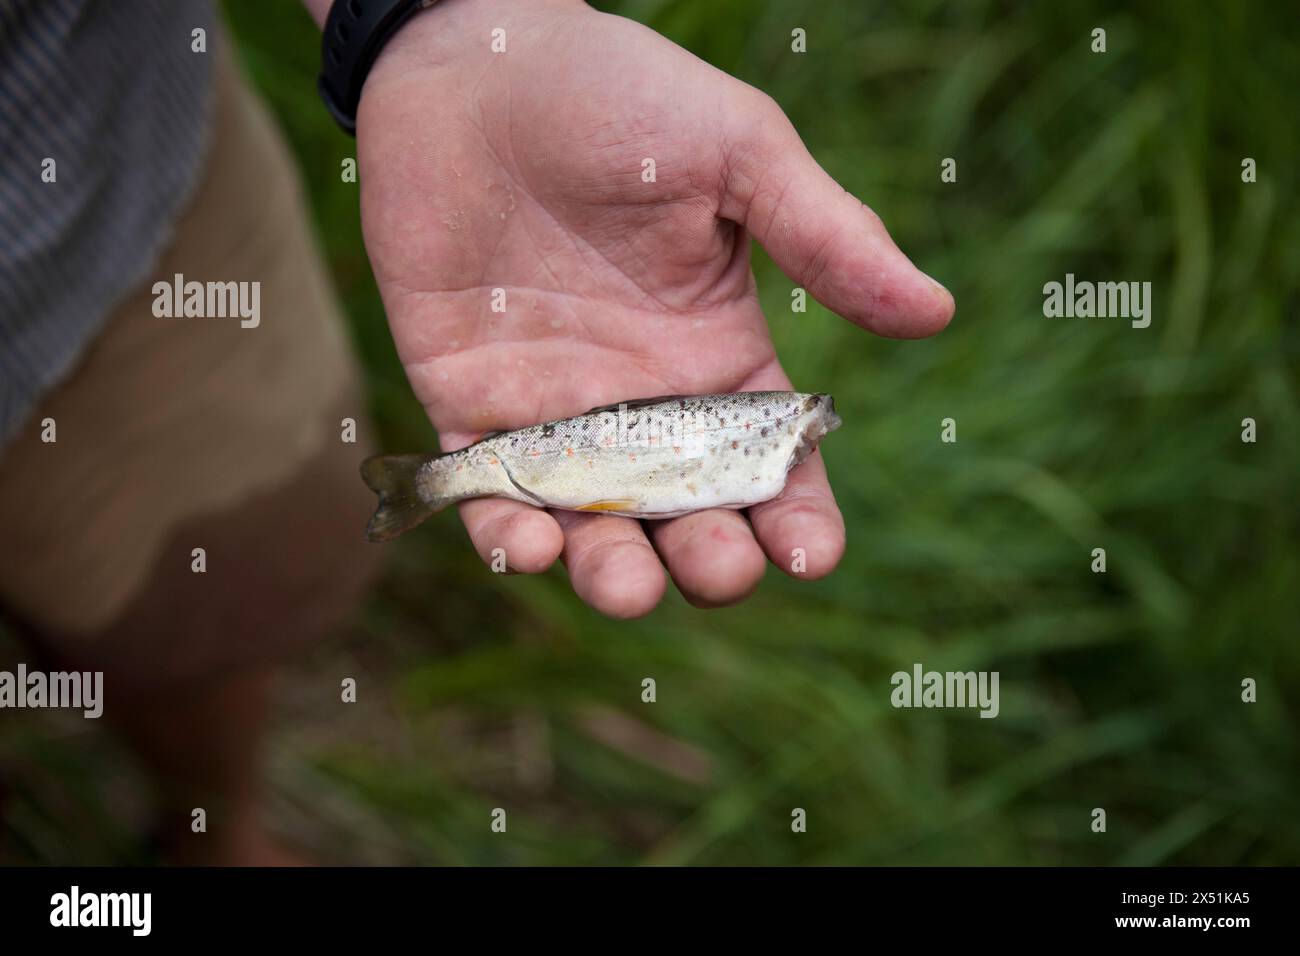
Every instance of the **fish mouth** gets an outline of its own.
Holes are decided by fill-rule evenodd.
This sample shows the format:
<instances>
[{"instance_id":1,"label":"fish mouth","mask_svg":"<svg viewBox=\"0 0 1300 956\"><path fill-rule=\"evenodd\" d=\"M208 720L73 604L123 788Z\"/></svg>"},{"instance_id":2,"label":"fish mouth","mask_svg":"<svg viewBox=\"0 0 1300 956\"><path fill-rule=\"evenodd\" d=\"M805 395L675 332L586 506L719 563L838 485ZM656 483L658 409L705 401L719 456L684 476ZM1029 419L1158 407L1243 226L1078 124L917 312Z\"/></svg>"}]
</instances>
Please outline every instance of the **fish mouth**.
<instances>
[{"instance_id":1,"label":"fish mouth","mask_svg":"<svg viewBox=\"0 0 1300 956\"><path fill-rule=\"evenodd\" d=\"M826 393L818 393L810 396L804 406L804 413L821 412L814 420L814 427L821 429L815 438L819 439L823 435L840 427L842 420L835 411L835 405L833 397Z\"/></svg>"},{"instance_id":2,"label":"fish mouth","mask_svg":"<svg viewBox=\"0 0 1300 956\"><path fill-rule=\"evenodd\" d=\"M828 432L838 429L842 424L842 418L836 413L834 399L828 393L817 396L822 399L825 421L825 431Z\"/></svg>"},{"instance_id":3,"label":"fish mouth","mask_svg":"<svg viewBox=\"0 0 1300 956\"><path fill-rule=\"evenodd\" d=\"M801 464L817 447L821 439L828 433L840 427L842 420L835 411L833 397L828 394L821 393L810 396L804 407L806 413L817 413L812 416L804 427L786 470Z\"/></svg>"}]
</instances>

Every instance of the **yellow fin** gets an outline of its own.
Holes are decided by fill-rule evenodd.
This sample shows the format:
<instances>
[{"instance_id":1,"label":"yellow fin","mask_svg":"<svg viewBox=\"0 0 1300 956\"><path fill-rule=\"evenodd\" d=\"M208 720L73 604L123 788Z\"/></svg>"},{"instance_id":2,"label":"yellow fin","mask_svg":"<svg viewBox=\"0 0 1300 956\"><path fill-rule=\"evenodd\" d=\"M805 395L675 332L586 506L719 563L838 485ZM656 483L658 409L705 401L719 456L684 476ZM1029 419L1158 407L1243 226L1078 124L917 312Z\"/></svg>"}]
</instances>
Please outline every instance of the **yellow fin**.
<instances>
[{"instance_id":1,"label":"yellow fin","mask_svg":"<svg viewBox=\"0 0 1300 956\"><path fill-rule=\"evenodd\" d=\"M593 502L579 506L574 510L585 512L614 512L631 510L637 504L635 499L608 499Z\"/></svg>"}]
</instances>

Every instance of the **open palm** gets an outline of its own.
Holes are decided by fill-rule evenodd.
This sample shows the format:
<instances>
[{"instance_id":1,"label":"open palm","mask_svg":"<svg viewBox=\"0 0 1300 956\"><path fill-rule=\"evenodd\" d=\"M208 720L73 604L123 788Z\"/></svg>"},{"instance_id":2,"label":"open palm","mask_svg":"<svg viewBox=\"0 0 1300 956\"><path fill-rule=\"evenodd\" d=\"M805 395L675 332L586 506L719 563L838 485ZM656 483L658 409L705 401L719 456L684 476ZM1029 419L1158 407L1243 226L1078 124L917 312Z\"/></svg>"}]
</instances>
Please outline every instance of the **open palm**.
<instances>
[{"instance_id":1,"label":"open palm","mask_svg":"<svg viewBox=\"0 0 1300 956\"><path fill-rule=\"evenodd\" d=\"M748 237L751 232L790 276L835 312L878 333L902 337L929 335L945 326L954 308L947 291L915 269L890 240L878 218L819 169L774 101L629 20L598 13L573 0L521 4L487 0L445 0L404 27L375 65L364 91L358 125L364 233L401 360L447 451L464 446L487 430L515 428L642 396L790 388L770 341L749 265ZM803 578L828 574L843 553L844 529L819 454L794 470L781 497L741 513L718 509L654 523L617 516L544 511L499 498L464 502L459 509L476 548L487 561L501 547L512 571L540 572L562 556L578 595L602 612L621 617L647 613L663 595L665 566L689 601L707 606L739 601L756 586L768 558L790 573L795 548L805 555ZM807 382L803 390L831 390L826 382Z\"/></svg>"}]
</instances>

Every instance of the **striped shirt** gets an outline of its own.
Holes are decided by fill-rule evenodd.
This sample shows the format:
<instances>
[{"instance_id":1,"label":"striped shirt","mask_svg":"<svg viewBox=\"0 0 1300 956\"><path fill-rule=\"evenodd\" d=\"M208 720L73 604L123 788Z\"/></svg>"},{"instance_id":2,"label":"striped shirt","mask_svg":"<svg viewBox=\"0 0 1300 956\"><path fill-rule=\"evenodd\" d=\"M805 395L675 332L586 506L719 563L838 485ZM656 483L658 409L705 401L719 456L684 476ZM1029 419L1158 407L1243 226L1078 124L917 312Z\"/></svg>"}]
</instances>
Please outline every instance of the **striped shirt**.
<instances>
[{"instance_id":1,"label":"striped shirt","mask_svg":"<svg viewBox=\"0 0 1300 956\"><path fill-rule=\"evenodd\" d=\"M42 395L74 369L78 359L115 306L145 280L159 258L202 170L212 109L214 15L209 0L0 0L0 449L24 424ZM204 29L208 53L193 51L193 30Z\"/></svg>"}]
</instances>

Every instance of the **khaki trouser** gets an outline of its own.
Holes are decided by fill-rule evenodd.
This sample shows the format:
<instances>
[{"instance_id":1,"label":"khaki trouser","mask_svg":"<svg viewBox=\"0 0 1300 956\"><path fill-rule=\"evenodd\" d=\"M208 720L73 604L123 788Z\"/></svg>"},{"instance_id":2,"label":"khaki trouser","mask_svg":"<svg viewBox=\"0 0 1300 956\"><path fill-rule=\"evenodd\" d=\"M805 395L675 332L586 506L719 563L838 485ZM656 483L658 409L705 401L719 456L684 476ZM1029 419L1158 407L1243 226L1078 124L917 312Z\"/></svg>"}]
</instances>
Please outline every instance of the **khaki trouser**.
<instances>
[{"instance_id":1,"label":"khaki trouser","mask_svg":"<svg viewBox=\"0 0 1300 956\"><path fill-rule=\"evenodd\" d=\"M5 617L52 658L115 674L116 687L200 677L280 653L327 630L355 603L377 556L362 534L373 501L356 473L366 446L341 442L341 418L354 418L363 437L368 425L339 311L311 237L296 172L274 125L227 59L219 64L212 145L204 178L152 278L117 308L68 381L48 395L20 437L0 453L0 605ZM177 272L192 281L261 281L260 324L243 329L239 318L155 317L153 282L171 282ZM41 441L44 419L54 420L57 442ZM198 548L203 548L206 572L193 571Z\"/></svg>"}]
</instances>

